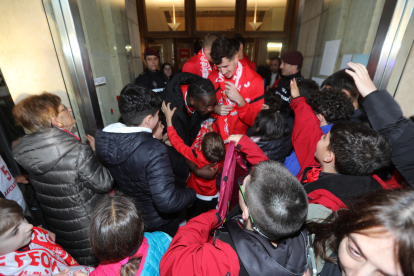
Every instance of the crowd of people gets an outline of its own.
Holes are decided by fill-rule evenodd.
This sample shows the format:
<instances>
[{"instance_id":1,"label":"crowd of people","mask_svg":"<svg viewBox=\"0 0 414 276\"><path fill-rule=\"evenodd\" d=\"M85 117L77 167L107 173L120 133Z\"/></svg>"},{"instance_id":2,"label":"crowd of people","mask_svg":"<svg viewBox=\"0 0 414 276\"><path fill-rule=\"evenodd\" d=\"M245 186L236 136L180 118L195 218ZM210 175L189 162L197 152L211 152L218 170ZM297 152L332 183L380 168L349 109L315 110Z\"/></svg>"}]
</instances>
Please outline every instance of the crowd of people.
<instances>
[{"instance_id":1,"label":"crowd of people","mask_svg":"<svg viewBox=\"0 0 414 276\"><path fill-rule=\"evenodd\" d=\"M364 65L350 62L347 69L336 72L325 80L321 87L313 81L304 79L300 72L304 57L297 51L289 51L271 59L269 67L256 65L244 54L245 40L240 34L231 37L208 34L203 41L202 49L184 64L182 71L174 74L171 64L165 63L158 72L159 52L149 48L144 51L146 70L120 92L118 103L121 119L85 139L86 143L70 131L76 122L58 96L47 92L25 98L14 107L13 114L17 123L31 132L13 143L13 157L28 173L28 178L13 177L2 161L2 181L10 186L0 197L0 275L129 275L281 275L285 276L302 275L414 275L414 197L414 121L404 117L398 104L387 91L376 89ZM25 211L25 203L16 182L30 182L34 187L47 225L39 225Z\"/></svg>"}]
</instances>

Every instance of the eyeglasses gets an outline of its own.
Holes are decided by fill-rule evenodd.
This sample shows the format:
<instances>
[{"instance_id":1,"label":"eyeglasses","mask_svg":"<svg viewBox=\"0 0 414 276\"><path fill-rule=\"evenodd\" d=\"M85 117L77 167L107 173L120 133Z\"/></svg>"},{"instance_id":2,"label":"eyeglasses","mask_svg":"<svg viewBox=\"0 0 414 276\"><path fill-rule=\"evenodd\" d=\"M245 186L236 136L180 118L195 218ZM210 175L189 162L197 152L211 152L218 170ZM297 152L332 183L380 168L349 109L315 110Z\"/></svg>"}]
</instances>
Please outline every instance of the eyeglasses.
<instances>
[{"instance_id":1,"label":"eyeglasses","mask_svg":"<svg viewBox=\"0 0 414 276\"><path fill-rule=\"evenodd\" d=\"M270 238L262 233L256 226L254 222L254 220L247 205L246 199L242 188L245 178L249 175L245 175L238 178L238 182L239 188L243 198L245 204L248 210L249 215L253 226L253 230L257 232L259 234L267 239L272 240L272 238Z\"/></svg>"},{"instance_id":2,"label":"eyeglasses","mask_svg":"<svg viewBox=\"0 0 414 276\"><path fill-rule=\"evenodd\" d=\"M68 111L69 112L68 108L64 105L62 104L64 108L58 113L60 113L64 111Z\"/></svg>"}]
</instances>

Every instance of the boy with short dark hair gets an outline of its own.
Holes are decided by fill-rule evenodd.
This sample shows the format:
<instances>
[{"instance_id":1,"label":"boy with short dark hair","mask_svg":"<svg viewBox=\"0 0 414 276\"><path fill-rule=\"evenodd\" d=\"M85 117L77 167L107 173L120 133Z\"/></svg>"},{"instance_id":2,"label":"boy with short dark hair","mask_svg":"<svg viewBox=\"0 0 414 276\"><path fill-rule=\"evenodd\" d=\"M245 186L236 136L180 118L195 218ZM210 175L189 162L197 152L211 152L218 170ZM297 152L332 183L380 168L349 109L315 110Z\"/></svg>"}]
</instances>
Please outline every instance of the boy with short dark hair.
<instances>
[{"instance_id":1,"label":"boy with short dark hair","mask_svg":"<svg viewBox=\"0 0 414 276\"><path fill-rule=\"evenodd\" d=\"M61 247L53 241L53 240L45 230L37 227L34 227L25 220L22 209L16 201L0 198L0 275L73 275L73 272L77 270L88 274L95 269L93 267L81 266Z\"/></svg>"},{"instance_id":2,"label":"boy with short dark hair","mask_svg":"<svg viewBox=\"0 0 414 276\"><path fill-rule=\"evenodd\" d=\"M169 102L166 106L164 101L161 108L165 115L167 124L167 130L170 141L173 147L186 158L194 163L194 167L189 169L194 172L195 167L202 167L209 164L217 164L219 172L222 170L223 162L221 162L225 155L225 149L223 140L219 134L210 130L201 139L201 148L192 148L186 145L182 139L177 134L172 123L172 119L176 109L171 110ZM216 177L210 180L198 177L192 172L187 181L187 187L192 188L196 191L196 200L191 208L191 212L190 217L195 217L211 209L215 209L218 202L219 193L216 186Z\"/></svg>"},{"instance_id":3,"label":"boy with short dark hair","mask_svg":"<svg viewBox=\"0 0 414 276\"><path fill-rule=\"evenodd\" d=\"M375 131L364 125L352 122L339 122L333 125L328 133L324 134L320 126L326 120L324 116L319 114L315 115L305 98L299 96L299 91L294 80L291 85L292 97L291 107L295 114L295 124L292 136L292 140L301 169L298 179L303 183L307 183L305 187L310 203L318 203L334 211L346 207L347 201L355 197L363 195L370 191L381 189L384 184L377 176L371 177L374 172L389 165L391 150L385 138ZM332 108L339 108L338 104L332 104Z\"/></svg>"},{"instance_id":4,"label":"boy with short dark hair","mask_svg":"<svg viewBox=\"0 0 414 276\"><path fill-rule=\"evenodd\" d=\"M145 232L162 231L173 237L179 226L178 212L190 206L195 201L195 190L186 188L182 189L176 188L174 175L166 146L153 136L152 131L158 124L161 99L150 89L136 85L129 84L121 91L118 103L119 109L125 124L119 123L112 124L97 132L96 137L96 151L100 158L105 162L107 167L116 181L120 190L125 194L135 199L135 204L142 214L145 222Z\"/></svg>"},{"instance_id":5,"label":"boy with short dark hair","mask_svg":"<svg viewBox=\"0 0 414 276\"><path fill-rule=\"evenodd\" d=\"M184 226L180 228L160 263L160 275L178 275L182 276L193 275L284 275L288 276L303 275L307 269L306 249L307 231L302 227L305 221L308 209L307 196L301 184L281 163L268 160L262 151L247 136L239 135L231 135L228 140L236 142L241 152L246 153L247 160L255 165L250 175L242 176L235 185L239 184L239 202L240 208L236 207L228 213L224 227L215 230L222 222L219 214L215 211L211 210L191 220ZM208 235L214 231L214 237Z\"/></svg>"},{"instance_id":6,"label":"boy with short dark hair","mask_svg":"<svg viewBox=\"0 0 414 276\"><path fill-rule=\"evenodd\" d=\"M344 120L349 120L353 112L354 108L351 101L344 93L337 89L322 89L322 91L315 91L306 98L302 94L301 89L298 90L302 100L306 102L307 106L311 108L312 113L298 116L310 116L310 118L315 118L315 113L319 123L319 127L324 134L328 133L334 123ZM294 145L294 150L290 156L286 158L284 164L289 170L293 174L297 176L304 168L298 160L298 151L297 147L302 143L300 139L296 138L296 147ZM296 124L302 120L311 120L308 118L295 118L295 123L294 131L301 132L301 127ZM299 89L299 83L304 81L300 81L297 86ZM294 141L294 137L292 135L292 141ZM306 129L302 131L306 131Z\"/></svg>"},{"instance_id":7,"label":"boy with short dark hair","mask_svg":"<svg viewBox=\"0 0 414 276\"><path fill-rule=\"evenodd\" d=\"M297 82L298 90L299 88L300 95L306 98L310 98L309 97L312 93L317 92L319 91L319 87L317 83L314 81L310 79L304 79L302 80Z\"/></svg>"}]
</instances>

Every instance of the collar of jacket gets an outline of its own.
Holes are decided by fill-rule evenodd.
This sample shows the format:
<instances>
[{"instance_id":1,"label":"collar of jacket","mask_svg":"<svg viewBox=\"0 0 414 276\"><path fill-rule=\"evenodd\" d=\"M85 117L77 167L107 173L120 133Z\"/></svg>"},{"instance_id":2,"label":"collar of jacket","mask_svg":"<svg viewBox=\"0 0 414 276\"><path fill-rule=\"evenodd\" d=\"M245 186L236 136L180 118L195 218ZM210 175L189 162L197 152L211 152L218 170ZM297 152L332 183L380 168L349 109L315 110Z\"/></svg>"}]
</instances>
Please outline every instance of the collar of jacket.
<instances>
[{"instance_id":1,"label":"collar of jacket","mask_svg":"<svg viewBox=\"0 0 414 276\"><path fill-rule=\"evenodd\" d=\"M264 237L252 231L247 230L238 222L239 216L237 216L232 219L228 220L225 225L232 240L239 258L246 270L250 276L268 275L291 276L303 275L307 268L306 236L308 232L305 230L299 231L295 234L280 241L276 248Z\"/></svg>"},{"instance_id":2,"label":"collar of jacket","mask_svg":"<svg viewBox=\"0 0 414 276\"><path fill-rule=\"evenodd\" d=\"M116 133L128 133L145 132L152 133L152 130L148 128L144 127L129 127L124 124L117 122L119 123L116 123L109 125L102 130L103 132Z\"/></svg>"}]
</instances>

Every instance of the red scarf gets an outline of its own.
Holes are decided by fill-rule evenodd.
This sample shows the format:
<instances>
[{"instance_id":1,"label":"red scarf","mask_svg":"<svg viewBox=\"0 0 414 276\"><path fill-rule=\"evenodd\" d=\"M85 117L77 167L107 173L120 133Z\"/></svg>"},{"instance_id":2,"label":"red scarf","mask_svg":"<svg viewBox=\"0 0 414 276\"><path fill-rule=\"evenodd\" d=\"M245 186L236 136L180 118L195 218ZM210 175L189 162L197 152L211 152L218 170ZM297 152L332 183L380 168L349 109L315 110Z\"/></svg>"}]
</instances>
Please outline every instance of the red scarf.
<instances>
[{"instance_id":1,"label":"red scarf","mask_svg":"<svg viewBox=\"0 0 414 276\"><path fill-rule=\"evenodd\" d=\"M200 62L200 66L201 76L206 79L208 78L208 76L212 71L213 70L210 63L206 57L204 53L203 48L198 54Z\"/></svg>"}]
</instances>

